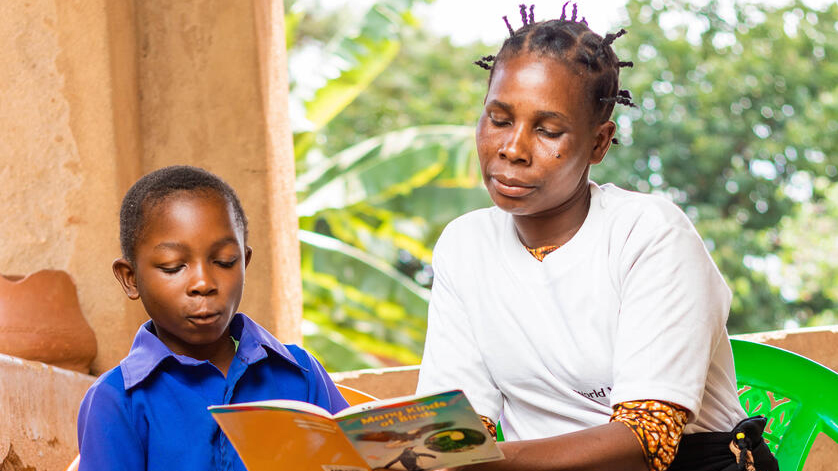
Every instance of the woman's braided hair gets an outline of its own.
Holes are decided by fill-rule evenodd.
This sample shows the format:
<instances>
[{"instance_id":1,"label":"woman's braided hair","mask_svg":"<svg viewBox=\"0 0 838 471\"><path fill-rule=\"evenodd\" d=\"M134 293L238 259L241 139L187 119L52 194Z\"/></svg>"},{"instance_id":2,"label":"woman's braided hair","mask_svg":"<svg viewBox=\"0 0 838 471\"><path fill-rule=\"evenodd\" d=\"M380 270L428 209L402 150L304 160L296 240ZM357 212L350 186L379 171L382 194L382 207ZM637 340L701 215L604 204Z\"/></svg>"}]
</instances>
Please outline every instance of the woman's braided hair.
<instances>
[{"instance_id":1,"label":"woman's braided hair","mask_svg":"<svg viewBox=\"0 0 838 471\"><path fill-rule=\"evenodd\" d=\"M485 56L473 63L490 71L489 82L491 82L496 65L524 50L547 55L564 61L569 65L583 67L585 72L589 77L588 88L595 119L600 123L609 120L614 108L617 103L635 108L630 92L619 88L619 72L621 67L632 67L634 63L619 61L611 46L614 40L625 34L626 30L622 29L616 33L608 33L604 38L590 30L584 16L577 20L577 4L573 4L570 18L565 12L570 2L566 2L562 9L562 16L558 19L538 22L534 21L534 5L520 5L520 12L523 26L516 30L511 25L507 17L503 17L510 34L496 55Z\"/></svg>"}]
</instances>

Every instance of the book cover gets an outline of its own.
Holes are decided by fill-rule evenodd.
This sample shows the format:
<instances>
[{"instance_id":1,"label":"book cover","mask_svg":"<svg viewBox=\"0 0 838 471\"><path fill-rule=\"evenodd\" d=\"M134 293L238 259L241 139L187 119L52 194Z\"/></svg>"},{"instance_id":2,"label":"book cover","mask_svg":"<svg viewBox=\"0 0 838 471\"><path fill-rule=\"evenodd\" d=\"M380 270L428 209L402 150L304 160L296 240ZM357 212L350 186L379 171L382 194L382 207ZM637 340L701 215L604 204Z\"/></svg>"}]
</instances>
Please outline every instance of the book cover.
<instances>
[{"instance_id":1,"label":"book cover","mask_svg":"<svg viewBox=\"0 0 838 471\"><path fill-rule=\"evenodd\" d=\"M422 397L407 397L366 403L349 408L333 416L321 408L304 402L279 400L209 407L212 414L238 452L249 471L275 470L279 464L285 469L327 471L395 470L422 471L502 459L502 454L461 391L456 390Z\"/></svg>"}]
</instances>

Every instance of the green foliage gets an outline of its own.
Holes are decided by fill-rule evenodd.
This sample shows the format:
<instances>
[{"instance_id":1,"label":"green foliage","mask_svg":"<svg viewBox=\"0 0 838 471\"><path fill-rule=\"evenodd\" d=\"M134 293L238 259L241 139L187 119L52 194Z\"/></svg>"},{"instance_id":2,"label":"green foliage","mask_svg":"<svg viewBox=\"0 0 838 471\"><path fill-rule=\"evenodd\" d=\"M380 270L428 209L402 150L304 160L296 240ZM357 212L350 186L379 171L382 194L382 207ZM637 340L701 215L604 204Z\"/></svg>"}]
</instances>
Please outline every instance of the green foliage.
<instances>
[{"instance_id":1,"label":"green foliage","mask_svg":"<svg viewBox=\"0 0 838 471\"><path fill-rule=\"evenodd\" d=\"M777 234L777 243L782 247L778 254L779 262L779 277L775 283L784 287L783 295L793 307L794 320L812 325L838 324L838 266L835 262L838 257L838 184L829 182L826 178L816 178L814 185L815 194L813 199L802 204L781 220Z\"/></svg>"},{"instance_id":2,"label":"green foliage","mask_svg":"<svg viewBox=\"0 0 838 471\"><path fill-rule=\"evenodd\" d=\"M393 363L417 363L423 347L429 291L411 276L411 270L398 271L399 259L415 262L420 278L430 260L432 245L444 225L461 210L469 209L457 204L446 205L451 195L466 196L462 201L485 204L485 194L461 186L468 183L474 166L473 129L462 126L426 126L397 131L370 139L337 154L325 164L300 175L299 209L301 230L305 317L316 325L319 333L329 331L331 342L313 345L313 349L329 367L342 369L358 365L362 357L349 358L341 351L346 349L374 354L363 360L364 367ZM329 350L317 350L334 344L342 347Z\"/></svg>"},{"instance_id":3,"label":"green foliage","mask_svg":"<svg viewBox=\"0 0 838 471\"><path fill-rule=\"evenodd\" d=\"M813 175L822 175L834 181L838 172L834 157L838 152L838 142L832 137L838 129L838 44L835 40L838 6L832 5L820 13L798 2L780 9L740 3L735 10L736 18L721 19L719 2L713 1L700 8L683 1L647 2L632 0L627 5L630 21L629 34L615 44L621 60L635 60L634 69L624 69L624 86L632 91L639 109L619 110L617 120L623 145L612 149L603 165L591 172L595 179L614 182L627 188L663 193L682 206L695 222L734 292L729 328L733 333L778 328L797 311L817 312L828 304L834 307L838 297L828 295L829 303L806 307L807 299L784 299L780 294L783 285L770 274L747 265L765 266L764 260L783 250L789 263L796 257L797 249L784 247L777 235L779 221L793 212ZM694 20L691 29L681 25L665 31L659 24L678 16Z\"/></svg>"},{"instance_id":4,"label":"green foliage","mask_svg":"<svg viewBox=\"0 0 838 471\"><path fill-rule=\"evenodd\" d=\"M286 15L286 22L295 36L288 39L288 44L298 46L290 50L292 62L300 63L299 56L305 56L310 61L315 61L312 73L297 78L292 72L291 97L304 101L306 124L294 135L295 153L298 158L304 156L309 150L318 131L350 103L390 64L400 48L399 31L405 26L415 22L409 12L413 0L389 0L376 2L359 19L346 8L319 19L314 11L305 11L290 3L290 10ZM308 87L321 81L325 82L312 91Z\"/></svg>"},{"instance_id":5,"label":"green foliage","mask_svg":"<svg viewBox=\"0 0 838 471\"><path fill-rule=\"evenodd\" d=\"M460 47L452 45L448 39L436 37L421 29L410 29L402 33L403 43L400 51L386 71L376 78L373 86L360 95L324 129L322 146L325 155L332 155L358 142L360 136L374 136L398 129L415 126L440 124L473 125L480 116L487 78L486 71L473 65L472 61L480 57L494 52L493 48L483 45Z\"/></svg>"},{"instance_id":6,"label":"green foliage","mask_svg":"<svg viewBox=\"0 0 838 471\"><path fill-rule=\"evenodd\" d=\"M383 84L369 89L369 82L383 70L400 71L404 53L391 65L406 36L414 33L407 8L411 2L377 2L363 18L359 34L324 40L332 32L322 27L322 20L302 15L292 7L289 13L298 31L294 45L317 40L325 49L343 57L351 53L352 61L336 61L345 67L304 98L306 83L292 88L292 98L304 102L307 122L295 136L298 171L297 182L304 295L305 342L331 371L395 364L417 363L423 347L429 294L431 248L445 224L464 211L490 203L479 183L471 126L443 125L414 126L394 131L387 121L388 112L369 113L366 95L379 96L381 90L393 91L392 75L381 77ZM423 108L425 117L439 110L435 101L450 101L453 93L442 93L420 106L414 91L431 88L433 71L424 68L422 74L400 76L420 84L401 91L408 113ZM438 117L434 119L412 119L411 124L446 123L451 116ZM438 54L422 42L424 54ZM330 19L339 23L340 18L331 14ZM418 43L409 41L409 51Z\"/></svg>"}]
</instances>

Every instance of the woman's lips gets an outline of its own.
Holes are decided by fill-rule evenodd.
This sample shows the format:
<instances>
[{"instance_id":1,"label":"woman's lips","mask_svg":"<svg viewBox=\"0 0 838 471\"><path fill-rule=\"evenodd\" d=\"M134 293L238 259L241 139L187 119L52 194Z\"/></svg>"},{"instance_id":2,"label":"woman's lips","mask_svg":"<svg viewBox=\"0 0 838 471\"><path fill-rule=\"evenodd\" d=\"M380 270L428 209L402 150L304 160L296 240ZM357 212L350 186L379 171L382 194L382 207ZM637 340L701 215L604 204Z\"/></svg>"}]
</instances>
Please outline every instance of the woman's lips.
<instances>
[{"instance_id":1,"label":"woman's lips","mask_svg":"<svg viewBox=\"0 0 838 471\"><path fill-rule=\"evenodd\" d=\"M490 183L497 192L504 196L516 198L525 196L531 193L535 190L535 187L529 186L518 180L505 178L501 176L492 176L490 179Z\"/></svg>"}]
</instances>

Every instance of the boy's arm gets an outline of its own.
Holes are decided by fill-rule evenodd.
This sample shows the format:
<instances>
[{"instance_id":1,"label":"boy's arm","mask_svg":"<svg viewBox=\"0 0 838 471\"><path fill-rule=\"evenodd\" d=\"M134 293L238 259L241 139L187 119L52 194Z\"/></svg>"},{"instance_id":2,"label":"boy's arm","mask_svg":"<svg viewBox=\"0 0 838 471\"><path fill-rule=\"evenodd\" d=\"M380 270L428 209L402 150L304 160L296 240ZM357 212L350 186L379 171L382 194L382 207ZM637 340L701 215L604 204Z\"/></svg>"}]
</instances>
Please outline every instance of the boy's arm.
<instances>
[{"instance_id":1,"label":"boy's arm","mask_svg":"<svg viewBox=\"0 0 838 471\"><path fill-rule=\"evenodd\" d=\"M322 365L309 353L305 350L305 354L309 357L309 362L311 366L315 391L313 403L325 409L334 414L348 407L347 401L338 390L333 381Z\"/></svg>"},{"instance_id":2,"label":"boy's arm","mask_svg":"<svg viewBox=\"0 0 838 471\"><path fill-rule=\"evenodd\" d=\"M124 401L124 394L105 383L97 383L87 393L81 404L78 421L78 435L80 455L79 471L108 470L131 471L141 471L146 469L146 451L131 419Z\"/></svg>"}]
</instances>

